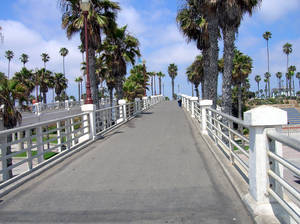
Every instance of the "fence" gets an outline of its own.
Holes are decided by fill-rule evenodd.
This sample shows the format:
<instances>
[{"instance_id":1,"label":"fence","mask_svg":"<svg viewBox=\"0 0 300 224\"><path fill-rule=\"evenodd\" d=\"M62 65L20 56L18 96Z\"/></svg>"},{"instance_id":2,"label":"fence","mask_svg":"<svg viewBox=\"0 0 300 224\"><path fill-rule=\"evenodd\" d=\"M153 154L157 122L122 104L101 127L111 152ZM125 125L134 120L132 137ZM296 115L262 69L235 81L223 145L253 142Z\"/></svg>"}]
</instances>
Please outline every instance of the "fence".
<instances>
[{"instance_id":1,"label":"fence","mask_svg":"<svg viewBox=\"0 0 300 224\"><path fill-rule=\"evenodd\" d=\"M132 103L128 103L124 100L120 100L118 106L110 107L97 110L94 104L82 105L82 113L77 115L70 116L59 119L37 123L32 125L1 131L0 132L0 147L1 151L0 160L0 174L2 181L0 178L0 190L61 156L66 154L84 143L97 139L98 136L110 130L115 127L124 123L138 114L163 100L163 96L154 96L149 98L137 99Z\"/></svg>"},{"instance_id":2,"label":"fence","mask_svg":"<svg viewBox=\"0 0 300 224\"><path fill-rule=\"evenodd\" d=\"M183 107L188 111L198 124L203 135L211 138L219 149L223 152L236 168L248 179L249 185L249 194L255 202L255 206L260 207L263 212L269 210L270 213L276 212L272 207L275 202L283 208L286 213L280 215L276 214L280 219L287 223L300 223L300 199L299 186L292 181L291 177L300 178L300 170L295 163L283 157L282 144L290 150L294 150L300 153L300 142L279 132L283 125L287 125L287 113L280 109L268 106L262 106L244 113L244 120L238 119L232 116L225 114L218 110L212 109L212 100L200 100L199 102L197 97L190 97L185 95L181 95ZM259 213L257 209L253 208L253 210Z\"/></svg>"}]
</instances>

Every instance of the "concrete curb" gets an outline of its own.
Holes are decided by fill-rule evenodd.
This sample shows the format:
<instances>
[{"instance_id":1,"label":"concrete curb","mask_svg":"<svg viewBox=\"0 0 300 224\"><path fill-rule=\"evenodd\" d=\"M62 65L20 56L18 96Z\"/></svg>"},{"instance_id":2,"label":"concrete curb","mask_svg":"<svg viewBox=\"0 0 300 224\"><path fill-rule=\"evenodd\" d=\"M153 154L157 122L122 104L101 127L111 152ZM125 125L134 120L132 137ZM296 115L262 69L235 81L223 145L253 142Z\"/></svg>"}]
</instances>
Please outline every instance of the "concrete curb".
<instances>
[{"instance_id":1,"label":"concrete curb","mask_svg":"<svg viewBox=\"0 0 300 224\"><path fill-rule=\"evenodd\" d=\"M207 136L203 136L200 131L195 120L191 118L190 114L184 109L183 110L187 118L190 122L197 130L199 134L218 163L235 191L241 200L243 204L248 211L252 218L256 224L280 224L280 222L275 216L265 215L256 215L251 207L253 207L249 204L248 195L248 185L235 168L231 164L229 160L223 155L221 151L217 149L217 147L213 141Z\"/></svg>"}]
</instances>

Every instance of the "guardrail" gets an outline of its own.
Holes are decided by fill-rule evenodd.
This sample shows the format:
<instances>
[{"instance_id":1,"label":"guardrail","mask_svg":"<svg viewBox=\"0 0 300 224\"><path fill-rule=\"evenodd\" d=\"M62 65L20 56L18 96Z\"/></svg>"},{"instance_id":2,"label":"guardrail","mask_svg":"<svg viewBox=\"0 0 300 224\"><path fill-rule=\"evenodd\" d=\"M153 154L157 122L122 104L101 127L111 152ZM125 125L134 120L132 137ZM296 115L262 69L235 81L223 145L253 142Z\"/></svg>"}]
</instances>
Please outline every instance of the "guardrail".
<instances>
[{"instance_id":1,"label":"guardrail","mask_svg":"<svg viewBox=\"0 0 300 224\"><path fill-rule=\"evenodd\" d=\"M238 119L232 116L225 114L218 110L212 109L212 100L200 100L196 97L181 95L183 107L187 110L199 125L202 134L209 137L215 144L226 156L239 171L242 172L244 177L248 178L250 199L255 201L254 205L250 202L247 204L259 215L265 215L258 212L265 213L269 211L271 214L275 213L280 220L285 223L300 223L300 195L299 191L300 187L296 188L289 178L294 175L300 179L300 168L294 163L283 157L282 144L300 153L300 141L291 138L279 132L283 126L287 124L287 113L280 109L268 106L259 107L244 113L244 120ZM275 202L286 212L284 214L278 213L276 209L271 209ZM246 196L245 201L250 200Z\"/></svg>"},{"instance_id":2,"label":"guardrail","mask_svg":"<svg viewBox=\"0 0 300 224\"><path fill-rule=\"evenodd\" d=\"M1 152L0 159L0 190L27 175L49 163L61 156L64 155L87 142L95 140L102 134L126 122L134 117L138 114L163 100L164 96L153 96L148 98L146 97L141 100L137 99L133 103L128 103L124 100L120 100L118 106L110 107L96 110L96 106L92 104L82 105L81 109L82 113L77 115L69 116L59 119L44 122L40 122L32 125L20 127L3 131L0 131L0 148Z\"/></svg>"}]
</instances>

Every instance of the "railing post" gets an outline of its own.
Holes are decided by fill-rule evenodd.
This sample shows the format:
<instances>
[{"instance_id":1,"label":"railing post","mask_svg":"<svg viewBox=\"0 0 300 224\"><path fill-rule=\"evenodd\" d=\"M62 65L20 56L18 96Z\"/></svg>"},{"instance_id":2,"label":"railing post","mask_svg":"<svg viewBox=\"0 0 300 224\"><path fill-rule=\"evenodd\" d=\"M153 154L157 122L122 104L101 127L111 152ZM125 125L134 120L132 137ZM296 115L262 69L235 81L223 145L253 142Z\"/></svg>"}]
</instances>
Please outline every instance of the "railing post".
<instances>
[{"instance_id":1,"label":"railing post","mask_svg":"<svg viewBox=\"0 0 300 224\"><path fill-rule=\"evenodd\" d=\"M206 113L207 108L209 108L213 105L213 101L211 100L200 100L199 105L200 105L201 115L202 115L201 118L202 118L201 123L201 130L202 134L206 135L208 134L207 127L207 111Z\"/></svg>"},{"instance_id":2,"label":"railing post","mask_svg":"<svg viewBox=\"0 0 300 224\"><path fill-rule=\"evenodd\" d=\"M140 98L135 98L135 114L141 113L140 112L141 110L140 106L140 102L141 102Z\"/></svg>"},{"instance_id":3,"label":"railing post","mask_svg":"<svg viewBox=\"0 0 300 224\"><path fill-rule=\"evenodd\" d=\"M190 111L190 101L191 97L189 96L187 96L186 99L186 109L189 113Z\"/></svg>"},{"instance_id":4,"label":"railing post","mask_svg":"<svg viewBox=\"0 0 300 224\"><path fill-rule=\"evenodd\" d=\"M37 149L37 153L41 155L38 156L38 163L40 163L44 161L44 153L43 155L44 148L43 137L43 133L42 126L38 126L36 129L37 133L36 132L37 136L37 146L38 144Z\"/></svg>"},{"instance_id":5,"label":"railing post","mask_svg":"<svg viewBox=\"0 0 300 224\"><path fill-rule=\"evenodd\" d=\"M146 110L147 108L147 99L149 98L146 97L144 97L142 98L143 102L143 110Z\"/></svg>"},{"instance_id":6,"label":"railing post","mask_svg":"<svg viewBox=\"0 0 300 224\"><path fill-rule=\"evenodd\" d=\"M68 112L70 109L70 104L69 100L65 100L65 108Z\"/></svg>"},{"instance_id":7,"label":"railing post","mask_svg":"<svg viewBox=\"0 0 300 224\"><path fill-rule=\"evenodd\" d=\"M95 140L96 138L96 105L94 104L85 104L81 106L81 111L84 112L89 113L89 122L90 130L89 128L90 134L89 139ZM84 120L88 119L86 118L88 117L84 116ZM84 126L86 126L86 124L88 123L84 122Z\"/></svg>"},{"instance_id":8,"label":"railing post","mask_svg":"<svg viewBox=\"0 0 300 224\"><path fill-rule=\"evenodd\" d=\"M190 98L191 106L191 117L194 118L195 118L195 103L198 101L198 97L192 97Z\"/></svg>"},{"instance_id":9,"label":"railing post","mask_svg":"<svg viewBox=\"0 0 300 224\"><path fill-rule=\"evenodd\" d=\"M41 114L41 103L36 103L34 104L35 108L35 114L38 116L42 115Z\"/></svg>"},{"instance_id":10,"label":"railing post","mask_svg":"<svg viewBox=\"0 0 300 224\"><path fill-rule=\"evenodd\" d=\"M250 193L249 198L254 200L256 204L255 206L261 208L255 210L266 211L271 209L268 198L268 194L269 180L267 172L269 167L269 162L267 154L269 146L267 134L267 130L271 128L277 128L287 124L287 112L270 106L262 106L251 110L244 113L244 119L245 123L249 126L250 133L250 137L249 139L250 143L249 162L249 189Z\"/></svg>"},{"instance_id":11,"label":"railing post","mask_svg":"<svg viewBox=\"0 0 300 224\"><path fill-rule=\"evenodd\" d=\"M120 119L121 117L123 121L126 121L127 116L126 115L126 100L123 99L118 101L120 113Z\"/></svg>"}]
</instances>

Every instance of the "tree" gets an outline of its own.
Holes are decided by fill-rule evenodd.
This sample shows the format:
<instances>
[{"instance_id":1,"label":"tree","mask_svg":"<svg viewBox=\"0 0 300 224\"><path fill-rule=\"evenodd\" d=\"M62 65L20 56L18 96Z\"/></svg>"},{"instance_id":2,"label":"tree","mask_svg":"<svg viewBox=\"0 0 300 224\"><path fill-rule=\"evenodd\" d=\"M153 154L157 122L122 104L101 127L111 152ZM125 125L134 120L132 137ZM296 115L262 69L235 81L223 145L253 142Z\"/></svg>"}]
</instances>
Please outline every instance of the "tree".
<instances>
[{"instance_id":1,"label":"tree","mask_svg":"<svg viewBox=\"0 0 300 224\"><path fill-rule=\"evenodd\" d=\"M259 93L260 87L259 89L259 84L261 80L261 77L258 75L255 76L255 81L257 82L258 90L258 96L259 98Z\"/></svg>"},{"instance_id":2,"label":"tree","mask_svg":"<svg viewBox=\"0 0 300 224\"><path fill-rule=\"evenodd\" d=\"M292 95L292 80L294 76L296 70L296 66L290 66L288 69L287 77L289 81L289 91L291 97Z\"/></svg>"},{"instance_id":3,"label":"tree","mask_svg":"<svg viewBox=\"0 0 300 224\"><path fill-rule=\"evenodd\" d=\"M62 95L61 97L62 92L66 89L68 85L68 81L62 73L55 73L54 76L53 80L55 92L57 96L57 100L61 101L62 99Z\"/></svg>"},{"instance_id":4,"label":"tree","mask_svg":"<svg viewBox=\"0 0 300 224\"><path fill-rule=\"evenodd\" d=\"M268 72L270 72L269 67L269 39L271 39L272 35L272 33L268 31L267 31L263 34L263 38L266 40L267 44L267 58L268 68Z\"/></svg>"},{"instance_id":5,"label":"tree","mask_svg":"<svg viewBox=\"0 0 300 224\"><path fill-rule=\"evenodd\" d=\"M155 72L148 72L147 74L151 79L150 83L151 87L151 94L153 97L154 93L154 82L153 77L155 76Z\"/></svg>"},{"instance_id":6,"label":"tree","mask_svg":"<svg viewBox=\"0 0 300 224\"><path fill-rule=\"evenodd\" d=\"M251 15L254 9L258 4L262 0L247 1L249 0L225 0L221 1L218 1L217 11L218 11L219 26L221 27L223 35L224 45L224 52L223 56L224 60L224 67L222 89L222 111L228 114L232 114L232 78L233 64L235 43L235 36L237 32L244 14L249 13L247 14Z\"/></svg>"},{"instance_id":7,"label":"tree","mask_svg":"<svg viewBox=\"0 0 300 224\"><path fill-rule=\"evenodd\" d=\"M85 50L83 44L82 44L78 46L78 50L79 48L81 55L82 53L82 63L85 62L84 58L84 54Z\"/></svg>"},{"instance_id":8,"label":"tree","mask_svg":"<svg viewBox=\"0 0 300 224\"><path fill-rule=\"evenodd\" d=\"M299 84L299 89L300 87L300 72L297 72L296 75L297 80L298 78Z\"/></svg>"},{"instance_id":9,"label":"tree","mask_svg":"<svg viewBox=\"0 0 300 224\"><path fill-rule=\"evenodd\" d=\"M281 94L281 84L282 72L278 72L277 71L276 76L278 78L278 82L279 86L278 84L279 91L280 96Z\"/></svg>"},{"instance_id":10,"label":"tree","mask_svg":"<svg viewBox=\"0 0 300 224\"><path fill-rule=\"evenodd\" d=\"M157 74L159 81L159 95L163 94L162 93L162 80L161 79L165 77L165 74L160 71L160 72L157 73Z\"/></svg>"},{"instance_id":11,"label":"tree","mask_svg":"<svg viewBox=\"0 0 300 224\"><path fill-rule=\"evenodd\" d=\"M62 57L63 57L63 73L65 77L65 57L68 55L69 51L68 49L63 47L64 48L61 48L59 52Z\"/></svg>"},{"instance_id":12,"label":"tree","mask_svg":"<svg viewBox=\"0 0 300 224\"><path fill-rule=\"evenodd\" d=\"M198 86L199 88L200 83L203 83L203 59L202 55L198 55L200 56L197 56L191 66L188 67L186 73L189 81L194 85L196 93L196 96L200 99L199 91ZM203 93L203 84L202 86L202 95Z\"/></svg>"},{"instance_id":13,"label":"tree","mask_svg":"<svg viewBox=\"0 0 300 224\"><path fill-rule=\"evenodd\" d=\"M248 76L252 71L252 60L249 56L245 55L239 51L235 49L235 54L233 62L233 69L232 73L233 77L233 83L237 86L238 94L238 116L241 120L242 118L242 85L246 83L245 82L248 77Z\"/></svg>"},{"instance_id":14,"label":"tree","mask_svg":"<svg viewBox=\"0 0 300 224\"><path fill-rule=\"evenodd\" d=\"M268 86L267 84L268 97L271 97L270 82L271 73L267 72L264 74L264 75L267 80L268 84L267 82ZM266 95L267 97L267 92Z\"/></svg>"},{"instance_id":15,"label":"tree","mask_svg":"<svg viewBox=\"0 0 300 224\"><path fill-rule=\"evenodd\" d=\"M41 54L42 60L44 63L44 68L46 71L46 63L50 60L50 56L46 53L43 53Z\"/></svg>"},{"instance_id":16,"label":"tree","mask_svg":"<svg viewBox=\"0 0 300 224\"><path fill-rule=\"evenodd\" d=\"M5 56L8 60L8 78L9 80L10 72L10 63L14 56L14 55L13 51L9 50L5 52Z\"/></svg>"},{"instance_id":17,"label":"tree","mask_svg":"<svg viewBox=\"0 0 300 224\"><path fill-rule=\"evenodd\" d=\"M25 65L29 60L29 56L28 55L23 53L20 57L19 60L23 63L23 67L25 67Z\"/></svg>"},{"instance_id":18,"label":"tree","mask_svg":"<svg viewBox=\"0 0 300 224\"><path fill-rule=\"evenodd\" d=\"M287 72L285 73L288 73L289 63L289 56L292 52L293 51L292 46L290 43L286 43L286 45L285 43L283 47L283 51L287 56ZM286 74L286 89L288 89L288 77Z\"/></svg>"},{"instance_id":19,"label":"tree","mask_svg":"<svg viewBox=\"0 0 300 224\"><path fill-rule=\"evenodd\" d=\"M141 99L144 95L144 84L146 80L145 80L143 72L143 65L137 65L132 68L130 72L131 75L128 77L124 83L124 88L123 86L125 96L128 101L132 102L136 99L134 98L139 98Z\"/></svg>"},{"instance_id":20,"label":"tree","mask_svg":"<svg viewBox=\"0 0 300 224\"><path fill-rule=\"evenodd\" d=\"M83 80L81 76L79 78L78 76L75 80L76 83L77 81L78 85L78 101L80 101L82 92L81 93L82 89L81 91L81 85Z\"/></svg>"},{"instance_id":21,"label":"tree","mask_svg":"<svg viewBox=\"0 0 300 224\"><path fill-rule=\"evenodd\" d=\"M176 19L180 29L187 38L188 42L195 41L198 49L202 51L203 59L203 70L204 74L203 83L203 99L213 99L214 106L216 106L217 94L218 63L218 38L220 35L218 27L218 23L216 15L216 7L212 1L201 1L195 2L187 0L183 7L178 12Z\"/></svg>"},{"instance_id":22,"label":"tree","mask_svg":"<svg viewBox=\"0 0 300 224\"><path fill-rule=\"evenodd\" d=\"M26 89L26 90L24 93L24 98L21 100L28 100L32 91L33 91L35 87L35 83L33 71L31 70L26 69L26 67L23 67L21 70L21 71L15 73L12 79L18 82L18 83L22 83ZM21 104L22 104L22 102L18 102ZM28 101L27 102L28 104Z\"/></svg>"},{"instance_id":23,"label":"tree","mask_svg":"<svg viewBox=\"0 0 300 224\"><path fill-rule=\"evenodd\" d=\"M3 73L0 73L0 104L4 106L0 110L0 117L2 120L2 124L5 129L10 129L15 127L22 122L22 117L21 112L16 109L15 104L16 100L24 96L25 90L26 92L24 85L15 80L10 80L5 77ZM5 144L12 141L12 134L8 134L7 136L2 135L0 139L1 144ZM9 179L13 177L12 169L8 171L8 176L4 176L4 180ZM12 158L7 158L6 161L8 167L12 166ZM11 146L6 146L6 155L11 154Z\"/></svg>"},{"instance_id":24,"label":"tree","mask_svg":"<svg viewBox=\"0 0 300 224\"><path fill-rule=\"evenodd\" d=\"M37 77L37 83L38 83L40 87L40 91L42 94L43 103L46 104L47 104L47 93L49 89L50 88L54 87L54 79L52 75L52 72L43 68L39 70L38 70L36 74L35 74Z\"/></svg>"},{"instance_id":25,"label":"tree","mask_svg":"<svg viewBox=\"0 0 300 224\"><path fill-rule=\"evenodd\" d=\"M174 62L172 65L171 63L168 67L168 73L171 79L172 89L172 95L173 99L175 99L174 86L174 82L175 78L177 75L178 68L176 64L175 66Z\"/></svg>"},{"instance_id":26,"label":"tree","mask_svg":"<svg viewBox=\"0 0 300 224\"><path fill-rule=\"evenodd\" d=\"M118 3L108 0L91 0L92 5L89 11L87 25L88 33L89 35L88 42L89 74L90 78L92 95L93 102L97 105L99 100L98 91L98 81L95 72L95 51L100 47L103 34L107 35L115 28L116 14L120 7ZM67 37L70 39L74 34L80 33L81 41L85 48L84 21L84 17L81 12L80 5L80 0L60 0L60 3L63 15L62 16L62 26L66 31Z\"/></svg>"},{"instance_id":27,"label":"tree","mask_svg":"<svg viewBox=\"0 0 300 224\"><path fill-rule=\"evenodd\" d=\"M103 44L103 48L107 57L110 57L109 61L111 62L112 74L115 78L117 82L116 92L119 99L123 98L123 81L127 72L127 64L135 65L135 60L137 56L141 56L139 48L139 43L138 39L131 35L127 31L127 26L119 28L115 28L106 38Z\"/></svg>"}]
</instances>

